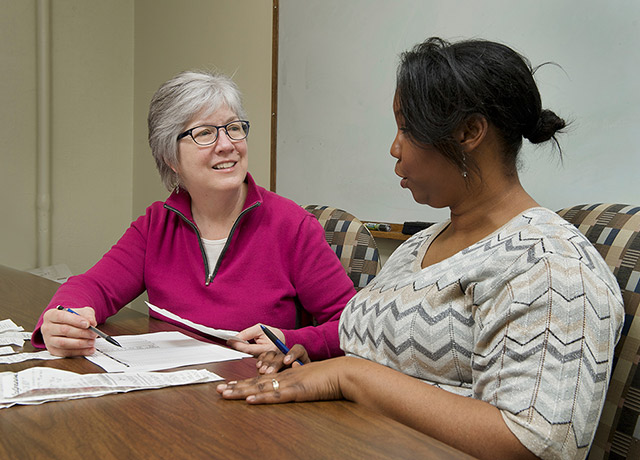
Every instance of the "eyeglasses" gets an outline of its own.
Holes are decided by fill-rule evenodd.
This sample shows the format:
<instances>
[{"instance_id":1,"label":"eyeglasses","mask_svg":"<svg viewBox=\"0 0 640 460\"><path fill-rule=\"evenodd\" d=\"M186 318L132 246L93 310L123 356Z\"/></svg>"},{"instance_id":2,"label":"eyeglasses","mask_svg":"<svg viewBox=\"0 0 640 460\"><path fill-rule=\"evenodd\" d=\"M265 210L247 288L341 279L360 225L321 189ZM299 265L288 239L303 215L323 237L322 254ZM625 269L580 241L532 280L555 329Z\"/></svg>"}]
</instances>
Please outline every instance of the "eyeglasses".
<instances>
[{"instance_id":1,"label":"eyeglasses","mask_svg":"<svg viewBox=\"0 0 640 460\"><path fill-rule=\"evenodd\" d=\"M178 141L187 136L190 136L196 144L203 146L210 145L216 142L218 138L218 133L221 128L224 128L226 134L233 143L247 138L250 125L248 121L238 120L220 126L210 125L204 125L192 128L178 135L177 140Z\"/></svg>"}]
</instances>

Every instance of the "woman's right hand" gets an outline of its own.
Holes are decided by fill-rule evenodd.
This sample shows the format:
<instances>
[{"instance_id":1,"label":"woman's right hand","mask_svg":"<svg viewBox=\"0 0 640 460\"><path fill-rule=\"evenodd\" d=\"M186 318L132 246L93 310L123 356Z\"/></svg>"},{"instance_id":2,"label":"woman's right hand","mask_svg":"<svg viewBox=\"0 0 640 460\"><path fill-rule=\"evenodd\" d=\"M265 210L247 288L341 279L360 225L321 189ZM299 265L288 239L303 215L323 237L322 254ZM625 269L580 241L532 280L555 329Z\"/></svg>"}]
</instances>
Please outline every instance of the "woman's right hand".
<instances>
[{"instance_id":1,"label":"woman's right hand","mask_svg":"<svg viewBox=\"0 0 640 460\"><path fill-rule=\"evenodd\" d=\"M347 381L343 376L346 369L350 368L348 360L356 358L339 357L316 362L303 366L298 365L294 368L286 370L279 374L263 375L240 381L232 381L220 384L216 388L217 392L225 399L244 399L251 404L277 403L343 399L341 383Z\"/></svg>"},{"instance_id":2,"label":"woman's right hand","mask_svg":"<svg viewBox=\"0 0 640 460\"><path fill-rule=\"evenodd\" d=\"M302 365L295 361L299 359L303 363L310 363L311 361L305 348L299 344L295 344L289 351L286 355L285 355L279 351L267 351L260 354L257 358L256 366L260 374L270 374L275 373L287 366L296 367Z\"/></svg>"},{"instance_id":3,"label":"woman's right hand","mask_svg":"<svg viewBox=\"0 0 640 460\"><path fill-rule=\"evenodd\" d=\"M68 311L53 308L46 311L43 316L43 322L41 326L41 332L47 349L52 355L65 357L78 356L87 356L95 353L95 344L96 334L89 330L88 327L97 325L94 309L90 307L74 308L78 316Z\"/></svg>"}]
</instances>

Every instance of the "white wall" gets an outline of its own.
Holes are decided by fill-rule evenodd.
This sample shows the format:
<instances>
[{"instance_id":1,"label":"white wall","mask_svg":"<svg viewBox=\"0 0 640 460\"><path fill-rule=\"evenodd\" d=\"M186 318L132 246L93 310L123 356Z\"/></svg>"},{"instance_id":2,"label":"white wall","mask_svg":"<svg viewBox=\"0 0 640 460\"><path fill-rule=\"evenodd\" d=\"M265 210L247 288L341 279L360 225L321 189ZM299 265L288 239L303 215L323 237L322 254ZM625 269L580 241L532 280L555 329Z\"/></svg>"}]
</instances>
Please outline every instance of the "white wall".
<instances>
[{"instance_id":1,"label":"white wall","mask_svg":"<svg viewBox=\"0 0 640 460\"><path fill-rule=\"evenodd\" d=\"M398 54L433 34L450 39L478 37L504 42L527 56L534 66L550 60L563 67L545 66L536 74L544 105L572 122L570 132L559 138L564 152L564 165L550 148L535 148L525 141L521 178L526 189L543 205L555 210L571 205L596 202L640 203L635 177L640 169L640 152L632 136L640 122L640 4L637 0L585 1L553 0L482 0L397 0L392 2L360 0L280 0L280 38L277 191L303 204L326 204L340 207L363 219L399 222L414 220L436 221L448 216L447 212L416 204L393 173L394 160L388 152L396 130L391 108Z\"/></svg>"}]
</instances>

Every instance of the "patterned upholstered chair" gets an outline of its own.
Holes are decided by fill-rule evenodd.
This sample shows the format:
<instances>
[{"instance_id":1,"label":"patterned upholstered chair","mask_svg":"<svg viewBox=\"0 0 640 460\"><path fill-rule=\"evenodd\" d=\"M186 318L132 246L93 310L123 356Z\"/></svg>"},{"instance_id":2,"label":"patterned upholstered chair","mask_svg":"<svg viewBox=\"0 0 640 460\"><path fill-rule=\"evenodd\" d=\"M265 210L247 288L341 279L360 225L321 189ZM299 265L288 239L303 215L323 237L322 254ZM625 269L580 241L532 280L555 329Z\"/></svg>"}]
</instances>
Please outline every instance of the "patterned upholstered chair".
<instances>
[{"instance_id":1,"label":"patterned upholstered chair","mask_svg":"<svg viewBox=\"0 0 640 460\"><path fill-rule=\"evenodd\" d=\"M324 228L326 241L336 253L357 291L363 288L374 278L381 268L378 250L374 238L366 227L354 216L342 210L333 207L314 205L307 205L303 208L313 214Z\"/></svg>"},{"instance_id":2,"label":"patterned upholstered chair","mask_svg":"<svg viewBox=\"0 0 640 460\"><path fill-rule=\"evenodd\" d=\"M622 291L626 315L621 339L615 350L614 367L603 411L588 459L640 459L640 246L640 206L632 206L617 204L595 204L576 206L559 211L558 214L573 224L592 242L603 257L616 277Z\"/></svg>"}]
</instances>

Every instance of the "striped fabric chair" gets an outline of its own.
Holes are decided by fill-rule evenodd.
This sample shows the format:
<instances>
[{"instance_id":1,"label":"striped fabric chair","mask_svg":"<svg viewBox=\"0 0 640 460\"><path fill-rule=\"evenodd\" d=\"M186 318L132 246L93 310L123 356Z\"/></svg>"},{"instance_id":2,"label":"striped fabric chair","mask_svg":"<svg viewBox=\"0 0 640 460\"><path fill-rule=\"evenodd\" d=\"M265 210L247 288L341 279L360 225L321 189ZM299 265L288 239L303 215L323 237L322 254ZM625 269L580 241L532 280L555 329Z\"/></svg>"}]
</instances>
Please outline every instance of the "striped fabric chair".
<instances>
[{"instance_id":1,"label":"striped fabric chair","mask_svg":"<svg viewBox=\"0 0 640 460\"><path fill-rule=\"evenodd\" d=\"M316 205L307 205L302 207L314 215L325 229L325 237L328 243L336 253L357 291L363 288L374 278L381 268L378 250L374 238L366 227L355 217L345 211L332 207Z\"/></svg>"},{"instance_id":2,"label":"striped fabric chair","mask_svg":"<svg viewBox=\"0 0 640 460\"><path fill-rule=\"evenodd\" d=\"M589 456L589 460L612 459L640 459L640 279L640 206L631 206L619 204L594 204L576 206L560 210L558 214L577 227L596 247L616 277L622 291L625 308L625 320L621 338L615 350L613 371L603 411Z\"/></svg>"}]
</instances>

